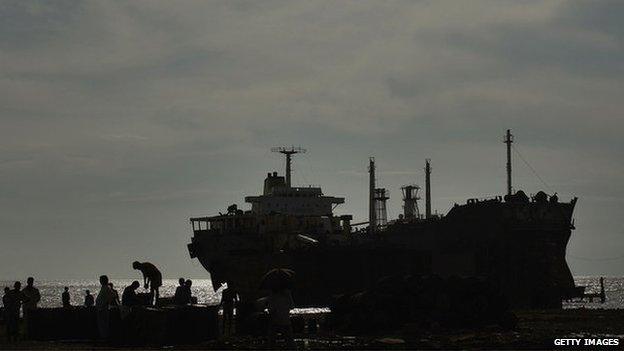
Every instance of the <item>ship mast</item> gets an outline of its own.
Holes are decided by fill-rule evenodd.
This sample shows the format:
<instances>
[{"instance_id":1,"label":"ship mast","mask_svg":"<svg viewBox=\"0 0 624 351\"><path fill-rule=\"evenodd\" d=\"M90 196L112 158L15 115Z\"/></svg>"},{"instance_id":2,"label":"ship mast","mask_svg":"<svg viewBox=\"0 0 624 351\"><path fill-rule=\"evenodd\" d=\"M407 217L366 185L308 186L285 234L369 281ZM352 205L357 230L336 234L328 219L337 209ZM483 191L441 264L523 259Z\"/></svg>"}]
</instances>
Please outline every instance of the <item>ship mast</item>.
<instances>
[{"instance_id":1,"label":"ship mast","mask_svg":"<svg viewBox=\"0 0 624 351\"><path fill-rule=\"evenodd\" d=\"M430 159L426 159L425 172L425 218L428 218L427 219L431 217L431 195L430 176L431 174Z\"/></svg>"},{"instance_id":2,"label":"ship mast","mask_svg":"<svg viewBox=\"0 0 624 351\"><path fill-rule=\"evenodd\" d=\"M510 129L507 129L504 142L507 146L507 162L506 166L507 174L507 195L511 195L512 193L512 175L511 152L511 145L513 142L513 136L510 132Z\"/></svg>"},{"instance_id":3,"label":"ship mast","mask_svg":"<svg viewBox=\"0 0 624 351\"><path fill-rule=\"evenodd\" d=\"M283 154L286 156L286 165L285 176L286 186L291 188L291 163L292 159L291 158L293 154L304 153L308 150L298 147L290 146L292 147L275 147L271 149L271 151Z\"/></svg>"},{"instance_id":4,"label":"ship mast","mask_svg":"<svg viewBox=\"0 0 624 351\"><path fill-rule=\"evenodd\" d=\"M376 224L377 220L376 221L375 200L375 162L374 157L370 157L369 160L369 232L374 233L376 228Z\"/></svg>"}]
</instances>

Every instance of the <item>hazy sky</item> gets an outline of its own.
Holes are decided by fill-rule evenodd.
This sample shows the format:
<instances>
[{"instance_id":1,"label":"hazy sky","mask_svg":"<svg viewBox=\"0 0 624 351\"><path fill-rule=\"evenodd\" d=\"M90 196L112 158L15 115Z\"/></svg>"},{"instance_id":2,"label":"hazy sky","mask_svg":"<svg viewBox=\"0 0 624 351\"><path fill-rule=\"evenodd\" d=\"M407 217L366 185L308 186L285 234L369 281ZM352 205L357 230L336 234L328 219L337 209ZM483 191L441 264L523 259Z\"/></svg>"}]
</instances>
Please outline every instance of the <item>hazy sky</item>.
<instances>
[{"instance_id":1,"label":"hazy sky","mask_svg":"<svg viewBox=\"0 0 624 351\"><path fill-rule=\"evenodd\" d=\"M269 148L278 145L301 145L310 151L294 160L294 184L322 184L325 194L346 197L346 203L336 210L363 221L367 212L367 158L376 156L380 185L390 189L389 215L400 214L400 185L423 182L424 158L432 158L434 209L444 213L455 203L471 197L505 193L504 129L511 128L516 137L516 147L542 178L546 185L515 155L514 185L528 193L557 191L563 201L577 195L576 228L568 248L568 261L575 274L624 274L624 1L179 1L0 1L0 7L0 279L95 277L105 272L114 277L133 277L132 260L149 260L160 265L165 276L208 277L196 260L190 260L186 247L191 235L188 217L213 214L260 192L266 171L283 171L283 160Z\"/></svg>"}]
</instances>

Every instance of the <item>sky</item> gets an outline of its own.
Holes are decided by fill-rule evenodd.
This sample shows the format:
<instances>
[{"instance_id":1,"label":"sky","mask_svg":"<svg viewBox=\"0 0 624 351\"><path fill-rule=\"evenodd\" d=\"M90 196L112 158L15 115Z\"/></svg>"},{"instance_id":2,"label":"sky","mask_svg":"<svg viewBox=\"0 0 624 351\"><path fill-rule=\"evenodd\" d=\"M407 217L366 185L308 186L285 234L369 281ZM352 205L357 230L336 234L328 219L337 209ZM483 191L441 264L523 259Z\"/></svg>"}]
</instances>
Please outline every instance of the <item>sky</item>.
<instances>
[{"instance_id":1,"label":"sky","mask_svg":"<svg viewBox=\"0 0 624 351\"><path fill-rule=\"evenodd\" d=\"M136 277L130 262L144 259L158 264L166 277L208 278L207 272L186 251L191 235L189 217L216 214L235 202L244 208L244 196L260 194L265 173L284 170L284 159L270 151L271 146L300 145L309 151L294 158L293 184L322 186L325 195L344 196L347 202L336 209L336 214L353 214L357 221L367 218L367 157L377 159L378 185L390 190L389 217L396 218L401 211L400 186L424 181L424 159L431 158L433 209L441 213L469 198L502 195L505 191L505 147L501 140L507 127L515 134L514 187L528 193L557 192L563 202L579 196L567 258L574 275L624 275L624 263L624 1L272 1L56 1L0 0L0 280L22 279L32 274L40 279L93 278L105 273L117 278Z\"/></svg>"}]
</instances>

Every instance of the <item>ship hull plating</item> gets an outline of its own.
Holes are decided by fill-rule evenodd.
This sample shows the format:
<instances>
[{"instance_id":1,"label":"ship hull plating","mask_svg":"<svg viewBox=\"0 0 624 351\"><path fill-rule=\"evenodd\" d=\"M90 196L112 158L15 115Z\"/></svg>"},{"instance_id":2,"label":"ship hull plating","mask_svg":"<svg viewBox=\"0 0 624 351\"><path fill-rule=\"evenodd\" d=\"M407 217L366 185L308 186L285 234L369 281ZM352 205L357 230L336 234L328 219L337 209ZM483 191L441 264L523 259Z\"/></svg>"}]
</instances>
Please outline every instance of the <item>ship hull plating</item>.
<instances>
[{"instance_id":1,"label":"ship hull plating","mask_svg":"<svg viewBox=\"0 0 624 351\"><path fill-rule=\"evenodd\" d=\"M319 237L318 243L275 249L274 242L268 243L266 239L297 235L287 232L257 234L252 231L241 231L236 234L205 230L195 230L189 250L210 273L215 289L224 283L234 288L244 300L256 299L266 293L258 289L262 275L271 268L279 267L292 268L296 273L294 298L298 306L327 306L335 295L360 291L369 287L384 277L401 275L434 274L444 277L457 276L470 276L486 278L497 284L514 307L559 307L562 299L573 296L575 292L574 281L564 256L572 228L571 219L576 199L569 203L533 202L504 202L499 199L456 206L444 217L412 221L398 221L374 233L365 231L346 234L343 240L336 241L326 237Z\"/></svg>"}]
</instances>

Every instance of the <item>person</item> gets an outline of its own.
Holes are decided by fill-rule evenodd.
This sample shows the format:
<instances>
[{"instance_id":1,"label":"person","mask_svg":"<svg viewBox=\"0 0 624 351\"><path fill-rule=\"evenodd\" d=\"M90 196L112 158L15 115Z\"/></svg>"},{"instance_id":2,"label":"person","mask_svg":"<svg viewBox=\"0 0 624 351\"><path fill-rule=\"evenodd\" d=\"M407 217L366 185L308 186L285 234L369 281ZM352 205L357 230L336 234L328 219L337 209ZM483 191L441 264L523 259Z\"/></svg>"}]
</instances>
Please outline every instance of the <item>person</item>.
<instances>
[{"instance_id":1,"label":"person","mask_svg":"<svg viewBox=\"0 0 624 351\"><path fill-rule=\"evenodd\" d=\"M4 294L2 298L3 305L2 318L5 325L7 329L6 331L7 339L10 334L8 327L9 310L12 308L10 296L10 289L8 286L4 286Z\"/></svg>"},{"instance_id":2,"label":"person","mask_svg":"<svg viewBox=\"0 0 624 351\"><path fill-rule=\"evenodd\" d=\"M114 287L113 283L109 283L109 286L113 295L113 301L112 305L118 306L120 305L120 301L118 291L114 289Z\"/></svg>"},{"instance_id":3,"label":"person","mask_svg":"<svg viewBox=\"0 0 624 351\"><path fill-rule=\"evenodd\" d=\"M37 308L37 304L41 301L41 297L40 293L38 289L34 287L34 277L27 277L27 286L22 289L22 294L25 300L23 306L24 316L27 320L28 313Z\"/></svg>"},{"instance_id":4,"label":"person","mask_svg":"<svg viewBox=\"0 0 624 351\"><path fill-rule=\"evenodd\" d=\"M133 281L131 285L127 286L124 290L122 294L122 305L130 307L140 305L138 295L137 297L136 290L140 287L140 283L137 281Z\"/></svg>"},{"instance_id":5,"label":"person","mask_svg":"<svg viewBox=\"0 0 624 351\"><path fill-rule=\"evenodd\" d=\"M19 315L19 307L16 306L15 296L13 292L9 287L5 287L4 290L3 300L4 310L4 319L6 330L6 335L9 342L17 340L18 331ZM17 309L17 313L15 313L16 307Z\"/></svg>"},{"instance_id":6,"label":"person","mask_svg":"<svg viewBox=\"0 0 624 351\"><path fill-rule=\"evenodd\" d=\"M71 306L71 300L68 286L64 287L64 291L62 294L62 304L64 308L70 308Z\"/></svg>"},{"instance_id":7,"label":"person","mask_svg":"<svg viewBox=\"0 0 624 351\"><path fill-rule=\"evenodd\" d=\"M179 305L183 305L187 303L188 303L187 298L187 296L185 286L185 278L179 278L179 286L177 287L176 288L174 296L174 300L175 304Z\"/></svg>"},{"instance_id":8,"label":"person","mask_svg":"<svg viewBox=\"0 0 624 351\"><path fill-rule=\"evenodd\" d=\"M605 303L606 299L605 291L604 286L604 277L600 277L599 281L600 287L600 291L599 295L601 303Z\"/></svg>"},{"instance_id":9,"label":"person","mask_svg":"<svg viewBox=\"0 0 624 351\"><path fill-rule=\"evenodd\" d=\"M286 340L289 349L295 349L292 327L290 320L290 310L294 308L294 304L290 290L286 289L281 289L279 290L273 290L267 300L267 306L269 313L269 348L272 348L278 333L281 333Z\"/></svg>"},{"instance_id":10,"label":"person","mask_svg":"<svg viewBox=\"0 0 624 351\"><path fill-rule=\"evenodd\" d=\"M142 262L134 261L132 265L134 269L141 271L143 276L144 288L149 288L151 293L154 297L154 301L158 303L159 293L159 287L162 286L162 275L160 271L156 267L156 266L149 262Z\"/></svg>"},{"instance_id":11,"label":"person","mask_svg":"<svg viewBox=\"0 0 624 351\"><path fill-rule=\"evenodd\" d=\"M12 290L5 288L5 295L3 298L3 302L5 307L6 325L7 337L8 341L17 341L19 334L19 322L21 305L24 299L21 290L21 282L17 281L14 284L14 289Z\"/></svg>"},{"instance_id":12,"label":"person","mask_svg":"<svg viewBox=\"0 0 624 351\"><path fill-rule=\"evenodd\" d=\"M188 278L185 282L186 301L188 301L185 303L191 304L193 303L192 288L191 290L192 285L192 281L189 279Z\"/></svg>"},{"instance_id":13,"label":"person","mask_svg":"<svg viewBox=\"0 0 624 351\"><path fill-rule=\"evenodd\" d=\"M4 287L4 291L3 300L2 298L4 308L3 315L3 317L6 316L7 306L10 305L10 294L11 292L9 287L7 286Z\"/></svg>"},{"instance_id":14,"label":"person","mask_svg":"<svg viewBox=\"0 0 624 351\"><path fill-rule=\"evenodd\" d=\"M231 334L233 323L233 317L234 305L236 301L237 297L236 292L232 288L228 287L222 291L221 305L223 309L223 334L227 335Z\"/></svg>"},{"instance_id":15,"label":"person","mask_svg":"<svg viewBox=\"0 0 624 351\"><path fill-rule=\"evenodd\" d=\"M101 286L100 290L96 298L95 304L96 308L97 322L99 334L100 338L104 340L108 339L109 335L109 317L110 319L109 307L113 302L114 297L109 285L109 279L106 275L102 275L99 279Z\"/></svg>"},{"instance_id":16,"label":"person","mask_svg":"<svg viewBox=\"0 0 624 351\"><path fill-rule=\"evenodd\" d=\"M84 305L87 307L93 307L94 305L94 298L92 294L91 295L90 290L86 290L85 300L84 301Z\"/></svg>"}]
</instances>

